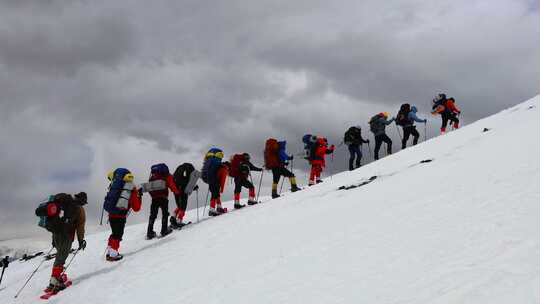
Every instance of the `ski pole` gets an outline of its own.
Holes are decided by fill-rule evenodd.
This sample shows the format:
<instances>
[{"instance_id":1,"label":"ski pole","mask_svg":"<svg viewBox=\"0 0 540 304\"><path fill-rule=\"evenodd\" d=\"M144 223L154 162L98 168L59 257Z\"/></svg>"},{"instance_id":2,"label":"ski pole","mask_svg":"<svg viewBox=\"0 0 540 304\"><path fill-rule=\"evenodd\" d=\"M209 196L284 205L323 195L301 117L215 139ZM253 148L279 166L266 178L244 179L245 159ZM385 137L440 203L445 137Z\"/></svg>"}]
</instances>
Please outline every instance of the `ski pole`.
<instances>
[{"instance_id":1,"label":"ski pole","mask_svg":"<svg viewBox=\"0 0 540 304\"><path fill-rule=\"evenodd\" d=\"M18 297L23 290L27 285L29 282L37 272L38 270L46 260L47 259L43 259L40 263L32 273L21 288L20 289L14 297L14 298L18 298ZM49 255L52 251L54 247L50 247L52 248L48 251L47 255Z\"/></svg>"},{"instance_id":2,"label":"ski pole","mask_svg":"<svg viewBox=\"0 0 540 304\"><path fill-rule=\"evenodd\" d=\"M264 173L264 168L263 171L261 171L260 179L259 184L258 190L257 197L256 201L258 202L259 201L259 197L262 183L262 181Z\"/></svg>"},{"instance_id":3,"label":"ski pole","mask_svg":"<svg viewBox=\"0 0 540 304\"><path fill-rule=\"evenodd\" d=\"M197 192L196 196L197 212L197 223L199 223L199 193L197 188L196 192Z\"/></svg>"},{"instance_id":4,"label":"ski pole","mask_svg":"<svg viewBox=\"0 0 540 304\"><path fill-rule=\"evenodd\" d=\"M1 261L2 263L2 272L0 276L0 286L4 275L5 268L6 269L8 267L9 261L9 257L7 256Z\"/></svg>"}]
</instances>

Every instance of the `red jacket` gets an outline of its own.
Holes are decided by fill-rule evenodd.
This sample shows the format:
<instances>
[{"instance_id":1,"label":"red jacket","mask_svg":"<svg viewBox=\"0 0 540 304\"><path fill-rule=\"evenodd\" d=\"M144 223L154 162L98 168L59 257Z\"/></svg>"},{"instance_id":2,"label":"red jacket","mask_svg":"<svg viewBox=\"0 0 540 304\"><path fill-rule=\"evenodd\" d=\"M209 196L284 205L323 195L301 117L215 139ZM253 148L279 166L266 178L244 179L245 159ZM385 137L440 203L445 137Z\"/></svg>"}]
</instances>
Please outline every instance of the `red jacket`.
<instances>
[{"instance_id":1,"label":"red jacket","mask_svg":"<svg viewBox=\"0 0 540 304\"><path fill-rule=\"evenodd\" d=\"M330 154L334 152L335 147L333 144L329 149L326 145L318 144L317 148L315 150L314 157L310 162L311 165L319 165L323 167L325 167L325 158L326 154Z\"/></svg>"},{"instance_id":2,"label":"red jacket","mask_svg":"<svg viewBox=\"0 0 540 304\"><path fill-rule=\"evenodd\" d=\"M129 206L129 210L130 209L136 212L140 211L142 203L141 202L141 198L139 197L139 193L137 188L135 186L131 192L130 197L128 202ZM109 218L111 219L116 218L127 218L127 213L126 215L116 214L109 214Z\"/></svg>"},{"instance_id":3,"label":"red jacket","mask_svg":"<svg viewBox=\"0 0 540 304\"><path fill-rule=\"evenodd\" d=\"M169 194L169 189L173 192L175 196L177 196L181 194L174 181L173 176L170 174L166 176L164 180L165 180L167 188L163 190L155 191L150 192L150 194L153 199L158 198L168 198ZM149 179L152 180L152 179L153 178Z\"/></svg>"}]
</instances>

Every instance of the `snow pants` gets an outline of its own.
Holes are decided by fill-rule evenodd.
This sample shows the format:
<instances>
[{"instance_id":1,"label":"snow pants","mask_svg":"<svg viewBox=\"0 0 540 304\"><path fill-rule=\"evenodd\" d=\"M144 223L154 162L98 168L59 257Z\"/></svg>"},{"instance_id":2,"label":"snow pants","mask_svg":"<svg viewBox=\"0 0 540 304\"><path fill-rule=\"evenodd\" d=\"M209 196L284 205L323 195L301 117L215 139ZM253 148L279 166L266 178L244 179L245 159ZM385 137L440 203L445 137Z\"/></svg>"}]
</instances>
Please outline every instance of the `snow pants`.
<instances>
[{"instance_id":1,"label":"snow pants","mask_svg":"<svg viewBox=\"0 0 540 304\"><path fill-rule=\"evenodd\" d=\"M388 155L392 154L392 140L385 134L381 134L376 136L375 137L375 145L374 156L375 160L379 160L379 152L382 144L384 141L387 145L387 153Z\"/></svg>"},{"instance_id":2,"label":"snow pants","mask_svg":"<svg viewBox=\"0 0 540 304\"><path fill-rule=\"evenodd\" d=\"M320 180L320 177L323 170L323 168L321 164L312 164L311 167L309 183L311 185L315 184L315 182Z\"/></svg>"},{"instance_id":3,"label":"snow pants","mask_svg":"<svg viewBox=\"0 0 540 304\"><path fill-rule=\"evenodd\" d=\"M108 246L117 251L118 251L119 247L120 247L120 243L122 240L124 232L127 219L125 218L109 218L109 223L112 231L110 237L109 236Z\"/></svg>"},{"instance_id":4,"label":"snow pants","mask_svg":"<svg viewBox=\"0 0 540 304\"><path fill-rule=\"evenodd\" d=\"M57 267L63 267L71 249L71 247L73 240L67 233L54 233L52 239L53 237L53 244L57 251L57 252L53 266Z\"/></svg>"},{"instance_id":5,"label":"snow pants","mask_svg":"<svg viewBox=\"0 0 540 304\"><path fill-rule=\"evenodd\" d=\"M254 200L255 198L255 188L252 182L249 181L246 177L242 176L240 177L235 177L234 180L235 187L234 192L234 198L235 202L239 201L240 197L240 194L243 187L249 189L249 200Z\"/></svg>"},{"instance_id":6,"label":"snow pants","mask_svg":"<svg viewBox=\"0 0 540 304\"><path fill-rule=\"evenodd\" d=\"M361 166L361 160L363 155L362 154L360 145L353 145L353 144L348 146L349 154L350 152L349 165L349 170L351 171Z\"/></svg>"},{"instance_id":7,"label":"snow pants","mask_svg":"<svg viewBox=\"0 0 540 304\"><path fill-rule=\"evenodd\" d=\"M407 142L412 134L413 137L413 145L416 145L418 142L420 135L415 126L407 126L403 128L402 150L403 149L407 148L406 147Z\"/></svg>"},{"instance_id":8,"label":"snow pants","mask_svg":"<svg viewBox=\"0 0 540 304\"><path fill-rule=\"evenodd\" d=\"M160 208L162 211L162 220L161 233L163 234L167 231L168 227L168 219L169 215L168 208L168 198L156 198L152 200L150 212L150 216L147 231L150 235L153 231L154 223L157 218L158 213Z\"/></svg>"},{"instance_id":9,"label":"snow pants","mask_svg":"<svg viewBox=\"0 0 540 304\"><path fill-rule=\"evenodd\" d=\"M445 111L441 113L442 123L441 128L441 132L445 132L449 121L453 123L454 130L459 128L459 119L458 119L456 114L448 111Z\"/></svg>"}]
</instances>

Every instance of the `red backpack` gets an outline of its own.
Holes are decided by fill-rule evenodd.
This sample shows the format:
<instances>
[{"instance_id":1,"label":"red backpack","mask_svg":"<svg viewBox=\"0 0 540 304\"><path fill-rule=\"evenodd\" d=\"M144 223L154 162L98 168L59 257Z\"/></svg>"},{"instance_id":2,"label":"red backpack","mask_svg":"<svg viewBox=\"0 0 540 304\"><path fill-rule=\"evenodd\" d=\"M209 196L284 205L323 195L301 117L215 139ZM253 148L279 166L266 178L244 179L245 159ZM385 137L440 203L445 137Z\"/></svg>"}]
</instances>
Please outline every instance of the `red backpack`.
<instances>
[{"instance_id":1,"label":"red backpack","mask_svg":"<svg viewBox=\"0 0 540 304\"><path fill-rule=\"evenodd\" d=\"M229 176L233 177L239 177L241 174L240 166L247 160L243 154L236 154L230 158L230 165Z\"/></svg>"},{"instance_id":2,"label":"red backpack","mask_svg":"<svg viewBox=\"0 0 540 304\"><path fill-rule=\"evenodd\" d=\"M268 169L279 167L280 163L278 155L279 145L277 140L273 138L269 138L266 142L265 146L264 155L264 159L265 167Z\"/></svg>"}]
</instances>

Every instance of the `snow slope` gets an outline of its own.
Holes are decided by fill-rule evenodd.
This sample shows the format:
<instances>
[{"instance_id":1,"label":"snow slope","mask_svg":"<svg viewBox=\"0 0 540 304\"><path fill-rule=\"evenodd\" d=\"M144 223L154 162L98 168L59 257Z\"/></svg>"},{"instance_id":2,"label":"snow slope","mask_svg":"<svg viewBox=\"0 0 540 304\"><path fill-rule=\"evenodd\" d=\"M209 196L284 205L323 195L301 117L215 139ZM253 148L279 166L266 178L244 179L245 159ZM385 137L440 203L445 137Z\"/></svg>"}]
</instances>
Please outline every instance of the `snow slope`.
<instances>
[{"instance_id":1,"label":"snow slope","mask_svg":"<svg viewBox=\"0 0 540 304\"><path fill-rule=\"evenodd\" d=\"M144 241L145 225L128 227L121 250L127 258L115 264L105 262L102 256L108 234L100 233L88 236L89 248L78 256L69 271L75 285L49 301L56 303L221 303L540 303L540 144L532 134L539 132L540 96L515 107L456 131L385 158L353 172L341 173L314 187L194 225L163 239ZM12 297L39 260L9 267L0 292L0 303L39 303L38 296L48 280L51 262L47 262L17 301ZM379 177L371 183L357 189L337 191L339 186L360 182L374 175ZM431 163L418 164L424 159L433 159Z\"/></svg>"}]
</instances>

